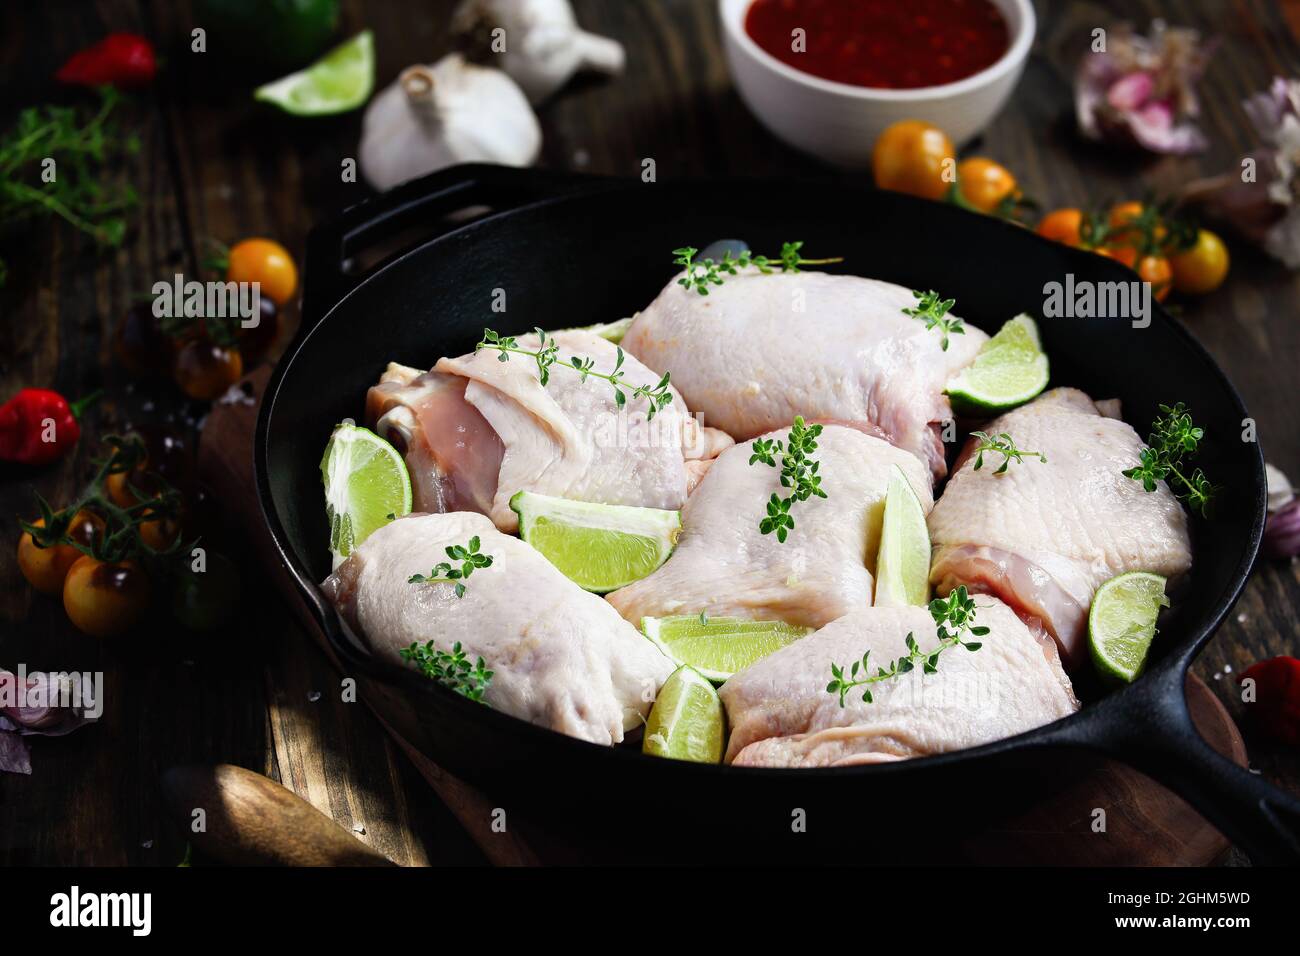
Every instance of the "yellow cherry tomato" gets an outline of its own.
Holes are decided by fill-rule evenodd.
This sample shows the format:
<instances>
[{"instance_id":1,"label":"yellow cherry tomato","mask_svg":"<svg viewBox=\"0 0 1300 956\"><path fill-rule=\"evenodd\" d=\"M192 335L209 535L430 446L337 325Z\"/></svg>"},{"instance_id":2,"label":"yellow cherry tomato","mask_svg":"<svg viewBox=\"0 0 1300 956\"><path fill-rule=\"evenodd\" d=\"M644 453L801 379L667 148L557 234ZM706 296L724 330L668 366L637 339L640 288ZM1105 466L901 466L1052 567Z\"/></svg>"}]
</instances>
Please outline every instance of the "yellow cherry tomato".
<instances>
[{"instance_id":1,"label":"yellow cherry tomato","mask_svg":"<svg viewBox=\"0 0 1300 956\"><path fill-rule=\"evenodd\" d=\"M963 198L973 207L984 213L993 213L1004 201L1017 197L1019 193L1016 179L1005 167L987 158L981 157L971 157L960 162L957 167L958 184Z\"/></svg>"},{"instance_id":2,"label":"yellow cherry tomato","mask_svg":"<svg viewBox=\"0 0 1300 956\"><path fill-rule=\"evenodd\" d=\"M63 599L65 611L73 624L84 633L102 638L119 636L139 624L149 606L150 584L145 572L134 562L105 563L84 554L72 566L63 585Z\"/></svg>"},{"instance_id":3,"label":"yellow cherry tomato","mask_svg":"<svg viewBox=\"0 0 1300 956\"><path fill-rule=\"evenodd\" d=\"M1109 244L1091 250L1102 256L1116 260L1131 269L1135 269L1139 252L1133 246L1118 244Z\"/></svg>"},{"instance_id":4,"label":"yellow cherry tomato","mask_svg":"<svg viewBox=\"0 0 1300 956\"><path fill-rule=\"evenodd\" d=\"M1172 290L1172 269L1169 261L1166 257L1158 255L1146 255L1139 260L1136 267L1139 278L1151 285L1153 297L1158 301L1164 301Z\"/></svg>"},{"instance_id":5,"label":"yellow cherry tomato","mask_svg":"<svg viewBox=\"0 0 1300 956\"><path fill-rule=\"evenodd\" d=\"M30 533L24 532L20 538L17 556L19 568L24 577L35 590L48 595L60 594L69 570L83 555L81 551L69 544L61 544L46 548L37 547ZM90 512L80 511L74 518L69 528L70 538L89 547L95 535L102 529L102 521ZM44 527L43 518L31 523L39 527Z\"/></svg>"},{"instance_id":6,"label":"yellow cherry tomato","mask_svg":"<svg viewBox=\"0 0 1300 956\"><path fill-rule=\"evenodd\" d=\"M190 339L180 347L173 360L172 375L178 387L189 397L199 401L213 401L220 397L241 378L243 371L242 355L237 347L223 347L204 339Z\"/></svg>"},{"instance_id":7,"label":"yellow cherry tomato","mask_svg":"<svg viewBox=\"0 0 1300 956\"><path fill-rule=\"evenodd\" d=\"M140 523L139 528L141 539L145 545L156 551L165 551L174 544L180 533L180 524L176 519L159 515L155 517L150 517Z\"/></svg>"},{"instance_id":8,"label":"yellow cherry tomato","mask_svg":"<svg viewBox=\"0 0 1300 956\"><path fill-rule=\"evenodd\" d=\"M1144 223L1151 224L1150 237L1157 245L1164 242L1168 233L1167 228L1153 209L1149 209L1142 201L1128 201L1112 207L1109 214L1108 221L1112 234L1116 236L1129 234Z\"/></svg>"},{"instance_id":9,"label":"yellow cherry tomato","mask_svg":"<svg viewBox=\"0 0 1300 956\"><path fill-rule=\"evenodd\" d=\"M230 249L226 277L229 282L259 282L262 294L267 296L278 306L283 306L291 300L297 288L298 279L296 267L291 256L283 246L272 240L260 238L242 240Z\"/></svg>"},{"instance_id":10,"label":"yellow cherry tomato","mask_svg":"<svg viewBox=\"0 0 1300 956\"><path fill-rule=\"evenodd\" d=\"M112 502L122 508L128 508L137 503L137 498L128 486L133 474L124 471L109 474L105 480L105 491Z\"/></svg>"},{"instance_id":11,"label":"yellow cherry tomato","mask_svg":"<svg viewBox=\"0 0 1300 956\"><path fill-rule=\"evenodd\" d=\"M1053 211L1044 216L1036 228L1036 232L1042 236L1067 245L1077 247L1081 244L1081 229L1083 214L1079 208L1061 208Z\"/></svg>"},{"instance_id":12,"label":"yellow cherry tomato","mask_svg":"<svg viewBox=\"0 0 1300 956\"><path fill-rule=\"evenodd\" d=\"M931 199L941 199L947 193L951 178L944 180L945 161L950 165L955 159L955 150L947 136L936 127L918 120L902 120L885 129L875 143L872 164L876 187Z\"/></svg>"},{"instance_id":13,"label":"yellow cherry tomato","mask_svg":"<svg viewBox=\"0 0 1300 956\"><path fill-rule=\"evenodd\" d=\"M1191 248L1170 257L1174 288L1179 292L1191 294L1206 294L1218 288L1227 276L1230 266L1229 253L1223 241L1213 232L1201 228L1198 232L1196 243Z\"/></svg>"},{"instance_id":14,"label":"yellow cherry tomato","mask_svg":"<svg viewBox=\"0 0 1300 956\"><path fill-rule=\"evenodd\" d=\"M1116 205L1111 208L1108 219L1109 225L1116 229L1124 227L1140 216L1144 209L1144 204L1139 201L1128 201Z\"/></svg>"}]
</instances>

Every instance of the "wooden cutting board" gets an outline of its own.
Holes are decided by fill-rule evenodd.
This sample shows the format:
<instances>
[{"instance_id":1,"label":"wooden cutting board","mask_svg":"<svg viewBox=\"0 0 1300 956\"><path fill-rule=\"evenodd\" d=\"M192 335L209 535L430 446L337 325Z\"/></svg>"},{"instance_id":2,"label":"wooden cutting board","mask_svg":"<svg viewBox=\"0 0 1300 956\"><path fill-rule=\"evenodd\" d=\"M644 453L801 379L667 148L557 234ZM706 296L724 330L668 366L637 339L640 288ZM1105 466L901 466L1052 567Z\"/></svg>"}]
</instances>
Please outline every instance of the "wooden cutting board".
<instances>
[{"instance_id":1,"label":"wooden cutting board","mask_svg":"<svg viewBox=\"0 0 1300 956\"><path fill-rule=\"evenodd\" d=\"M1225 853L1229 843L1179 797L1125 764L1082 756L1092 768L1079 784L1059 792L1014 819L965 834L956 851L948 844L941 855L950 862L954 854L971 863L1024 863L1070 865L1209 865ZM580 862L601 857L598 850L569 843L547 832L543 824L512 825L509 833L492 832L492 802L480 792L442 770L424 752L425 735L404 697L386 686L363 678L358 680L360 696L492 863L507 865ZM204 427L199 452L199 471L223 502L229 502L255 554L298 615L305 630L337 667L334 656L275 553L269 532L263 524L254 489L252 444L258 405L270 372L265 366L246 377L243 384L254 403L217 404ZM1244 767L1247 763L1245 745L1230 716L1204 682L1189 674L1186 690L1193 721L1211 746ZM1106 809L1106 833L1100 836L1092 829L1096 808Z\"/></svg>"}]
</instances>

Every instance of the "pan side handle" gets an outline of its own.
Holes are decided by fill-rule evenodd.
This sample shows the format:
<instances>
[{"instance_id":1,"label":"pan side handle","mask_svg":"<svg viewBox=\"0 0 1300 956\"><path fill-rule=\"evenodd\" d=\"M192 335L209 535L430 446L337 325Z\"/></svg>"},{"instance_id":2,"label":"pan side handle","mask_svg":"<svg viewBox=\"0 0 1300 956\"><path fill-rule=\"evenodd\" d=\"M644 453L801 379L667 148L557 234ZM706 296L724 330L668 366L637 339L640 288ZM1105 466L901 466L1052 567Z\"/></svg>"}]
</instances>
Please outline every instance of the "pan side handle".
<instances>
[{"instance_id":1,"label":"pan side handle","mask_svg":"<svg viewBox=\"0 0 1300 956\"><path fill-rule=\"evenodd\" d=\"M486 214L516 208L603 181L600 177L537 169L523 169L485 164L465 164L441 170L349 207L333 219L315 227L308 238L303 287L303 320L297 337L303 338L334 305L380 267L358 268L356 264L363 253L408 238L407 246L393 251L384 261L390 261L416 245L422 244ZM418 230L418 239L408 236Z\"/></svg>"},{"instance_id":2,"label":"pan side handle","mask_svg":"<svg viewBox=\"0 0 1300 956\"><path fill-rule=\"evenodd\" d=\"M1147 774L1181 796L1258 865L1300 865L1300 799L1234 763L1211 748L1194 728L1183 689L1185 668L1175 665L1158 674L1149 674L1141 687L1135 686L1107 698L1088 710L1090 719L1075 736L1074 743L1101 750Z\"/></svg>"}]
</instances>

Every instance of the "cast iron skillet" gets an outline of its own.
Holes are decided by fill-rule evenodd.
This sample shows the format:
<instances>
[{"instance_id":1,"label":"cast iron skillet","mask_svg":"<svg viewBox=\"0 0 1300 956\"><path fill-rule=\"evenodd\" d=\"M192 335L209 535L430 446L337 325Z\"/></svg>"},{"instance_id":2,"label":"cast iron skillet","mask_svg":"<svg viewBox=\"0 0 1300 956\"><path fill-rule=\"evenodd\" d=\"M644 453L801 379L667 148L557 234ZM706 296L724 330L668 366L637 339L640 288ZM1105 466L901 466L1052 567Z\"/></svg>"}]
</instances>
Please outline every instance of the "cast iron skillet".
<instances>
[{"instance_id":1,"label":"cast iron skillet","mask_svg":"<svg viewBox=\"0 0 1300 956\"><path fill-rule=\"evenodd\" d=\"M431 758L509 805L560 816L592 838L617 841L649 858L664 847L660 833L702 832L784 852L793 817L805 813L807 832L833 833L837 841L869 819L878 835L895 815L935 806L964 819L1036 800L1090 766L1089 751L1117 756L1145 770L1188 800L1257 862L1300 861L1300 802L1226 760L1206 745L1192 727L1183 693L1186 671L1240 594L1258 550L1265 516L1265 478L1259 445L1238 440L1246 413L1236 391L1191 334L1157 307L1149 328L1135 329L1127 319L1043 318L1044 285L1073 273L1077 281L1127 281L1133 275L1108 260L1041 239L1021 228L940 204L864 188L783 182L645 183L467 165L433 175L348 210L312 234L306 264L302 327L268 385L258 423L254 464L261 506L277 547L329 641L350 667L408 689L431 739ZM1143 432L1162 402L1185 401L1208 435L1199 463L1225 490L1215 519L1194 522L1195 569L1158 639L1147 672L1131 686L1108 695L1076 674L1080 695L1091 701L1078 714L1025 734L959 753L870 767L785 771L699 765L644 758L632 748L603 748L548 731L466 700L412 673L377 661L345 629L316 586L330 571L318 467L333 424L361 414L366 391L390 359L419 367L471 350L486 325L505 333L586 325L625 316L649 303L673 272L670 250L723 237L741 237L757 250L778 250L783 239L804 239L811 254L845 256L842 270L954 295L961 316L990 331L1021 310L1036 315L1052 364L1052 383L1122 400L1124 417ZM423 231L413 246L366 270L354 267L361 252L412 234ZM506 290L506 312L491 310L497 289Z\"/></svg>"}]
</instances>

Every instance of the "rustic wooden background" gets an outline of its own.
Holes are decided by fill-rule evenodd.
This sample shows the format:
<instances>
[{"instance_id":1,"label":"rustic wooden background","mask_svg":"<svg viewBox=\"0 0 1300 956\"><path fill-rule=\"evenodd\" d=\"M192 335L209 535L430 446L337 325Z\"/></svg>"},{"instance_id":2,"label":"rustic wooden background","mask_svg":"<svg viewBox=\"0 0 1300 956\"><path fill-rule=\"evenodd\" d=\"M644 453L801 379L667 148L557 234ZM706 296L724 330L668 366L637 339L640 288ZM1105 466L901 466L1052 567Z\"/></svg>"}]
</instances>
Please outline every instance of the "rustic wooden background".
<instances>
[{"instance_id":1,"label":"rustic wooden background","mask_svg":"<svg viewBox=\"0 0 1300 956\"><path fill-rule=\"evenodd\" d=\"M75 632L58 603L29 592L15 567L16 516L30 513L33 491L57 503L82 481L95 442L83 442L75 461L38 472L0 470L0 665L106 671L108 708L99 725L60 739L34 739L32 776L0 775L0 863L173 865L183 856L184 840L159 817L159 771L180 762L234 762L278 779L399 863L480 862L480 854L363 707L338 701L338 678L278 600L249 575L239 632L201 643L164 634L139 646L103 643ZM311 224L366 196L366 186L340 182L340 158L355 155L361 115L298 121L255 107L247 93L254 80L187 51L193 13L185 0L44 0L0 9L0 123L7 125L23 105L73 97L50 79L65 56L117 28L151 36L168 60L158 83L123 111L144 147L120 172L143 195L125 246L105 255L65 229L41 226L0 234L12 278L0 297L0 400L22 386L52 386L74 396L104 385L108 397L90 417L89 435L133 421L191 420L203 411L183 404L167 387L140 388L112 361L111 331L134 297L176 270L195 274L205 240L272 235L299 255ZM1012 103L971 148L1005 162L1046 208L1132 198L1228 168L1255 143L1239 101L1277 76L1300 73L1300 0L1114 0L1097 4L1038 0L1040 27L1034 53ZM545 135L543 166L634 176L643 157L655 157L661 178L726 172L825 179L842 176L778 144L749 115L730 85L712 0L575 0L585 27L621 39L628 51L628 75L616 81L581 81L539 111ZM1139 159L1084 144L1073 134L1069 76L1076 31L1128 18L1142 25L1154 17L1199 28L1222 42L1201 88L1211 150L1196 158ZM1293 400L1300 335L1299 280L1254 251L1234 243L1232 275L1223 290L1186 305L1183 318L1225 367L1257 419L1268 460L1300 479L1300 404ZM1197 664L1198 672L1237 714L1232 676L1259 658L1297 651L1300 571L1292 564L1261 564L1235 614ZM412 62L432 62L446 49L444 25L453 0L346 0L342 35L374 29L381 86ZM1249 737L1253 767L1294 790L1300 787L1300 757Z\"/></svg>"}]
</instances>

